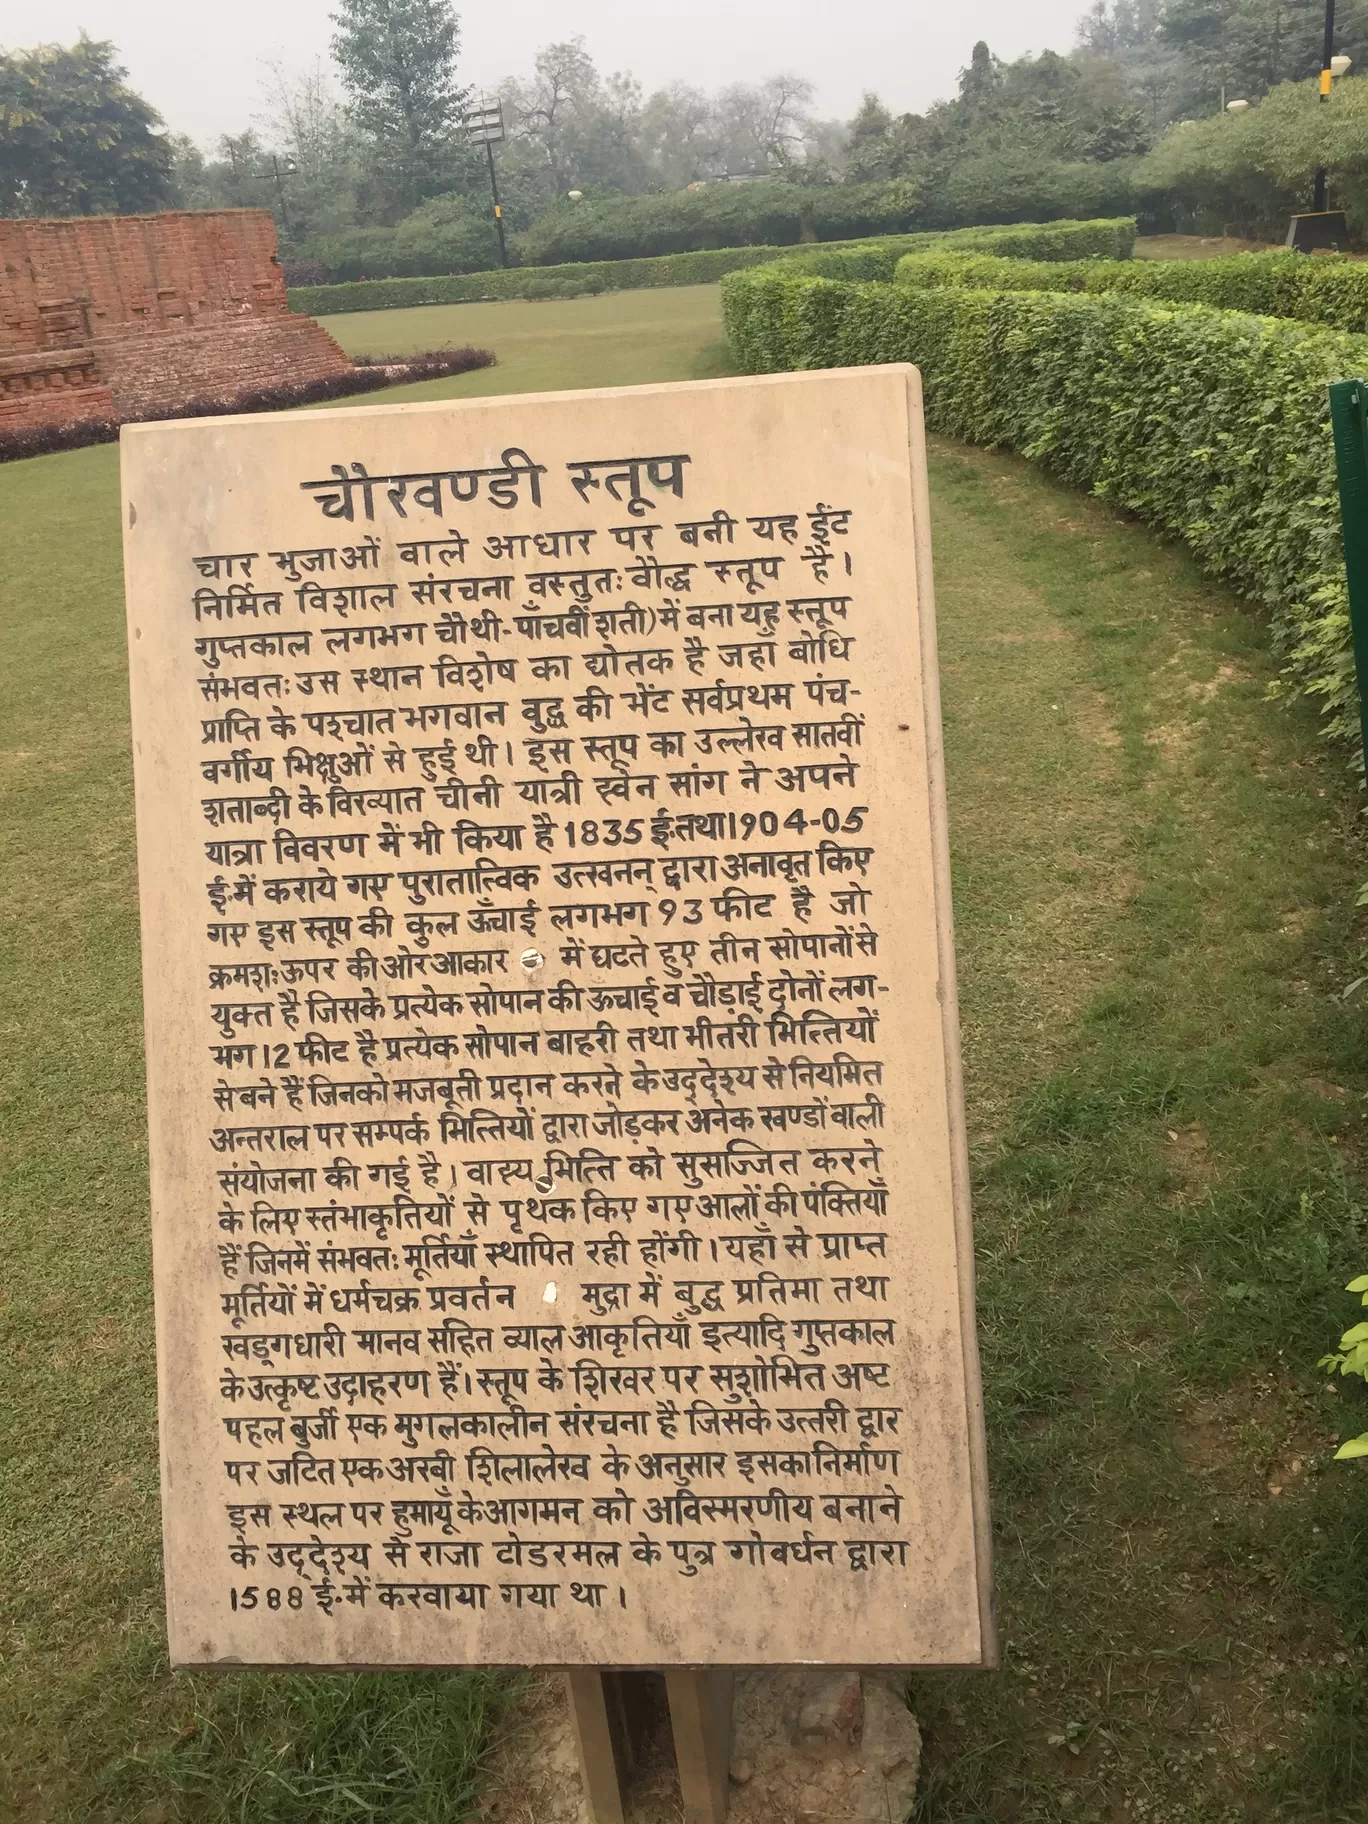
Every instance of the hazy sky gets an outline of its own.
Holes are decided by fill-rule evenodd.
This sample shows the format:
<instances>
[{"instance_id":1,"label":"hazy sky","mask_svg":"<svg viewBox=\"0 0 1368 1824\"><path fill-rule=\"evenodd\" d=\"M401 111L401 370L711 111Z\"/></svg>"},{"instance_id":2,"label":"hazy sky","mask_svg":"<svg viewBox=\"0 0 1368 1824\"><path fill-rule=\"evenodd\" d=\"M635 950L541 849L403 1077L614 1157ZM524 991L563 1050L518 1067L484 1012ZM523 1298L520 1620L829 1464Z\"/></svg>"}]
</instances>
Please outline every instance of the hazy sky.
<instances>
[{"instance_id":1,"label":"hazy sky","mask_svg":"<svg viewBox=\"0 0 1368 1824\"><path fill-rule=\"evenodd\" d=\"M895 110L919 109L950 92L975 38L983 37L1004 58L1049 47L1067 51L1086 0L974 0L972 7L932 0L749 0L688 0L686 5L621 0L455 0L462 20L461 70L464 81L483 85L529 69L535 47L580 33L601 69L630 69L648 90L676 78L709 88L790 69L817 84L819 113L841 119L853 113L863 89L873 86ZM303 68L327 50L331 0L12 0L4 0L0 42L11 49L43 41L72 41L80 31L115 42L134 87L147 96L174 129L205 143L247 124L258 106L265 59Z\"/></svg>"}]
</instances>

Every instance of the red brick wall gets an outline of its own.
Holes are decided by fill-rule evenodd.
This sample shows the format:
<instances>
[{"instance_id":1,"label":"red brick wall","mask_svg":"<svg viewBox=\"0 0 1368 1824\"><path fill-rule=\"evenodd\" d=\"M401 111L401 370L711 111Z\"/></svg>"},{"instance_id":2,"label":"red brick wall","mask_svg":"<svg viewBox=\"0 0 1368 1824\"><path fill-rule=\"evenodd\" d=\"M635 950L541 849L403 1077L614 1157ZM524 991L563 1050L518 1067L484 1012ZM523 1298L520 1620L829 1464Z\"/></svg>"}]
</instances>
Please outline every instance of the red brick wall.
<instances>
[{"instance_id":1,"label":"red brick wall","mask_svg":"<svg viewBox=\"0 0 1368 1824\"><path fill-rule=\"evenodd\" d=\"M130 417L207 397L230 399L243 391L324 378L352 365L337 344L313 320L289 314L272 217L263 210L229 210L140 216L0 221L0 431L93 417Z\"/></svg>"},{"instance_id":2,"label":"red brick wall","mask_svg":"<svg viewBox=\"0 0 1368 1824\"><path fill-rule=\"evenodd\" d=\"M88 348L22 356L0 356L0 433L35 429L48 424L111 419L115 414L112 395L97 373L93 351Z\"/></svg>"}]
</instances>

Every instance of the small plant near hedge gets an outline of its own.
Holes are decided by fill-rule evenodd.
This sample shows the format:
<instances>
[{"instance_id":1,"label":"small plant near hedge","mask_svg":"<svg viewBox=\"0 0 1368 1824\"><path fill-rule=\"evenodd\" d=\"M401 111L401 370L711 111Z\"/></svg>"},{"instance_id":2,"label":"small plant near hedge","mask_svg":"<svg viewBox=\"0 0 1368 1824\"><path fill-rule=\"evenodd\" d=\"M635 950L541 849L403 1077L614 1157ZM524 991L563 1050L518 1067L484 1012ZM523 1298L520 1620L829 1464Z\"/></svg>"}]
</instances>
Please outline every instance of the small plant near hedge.
<instances>
[{"instance_id":1,"label":"small plant near hedge","mask_svg":"<svg viewBox=\"0 0 1368 1824\"><path fill-rule=\"evenodd\" d=\"M921 369L929 426L970 442L1012 448L1187 543L1204 569L1267 607L1288 688L1320 699L1327 733L1359 747L1358 715L1327 391L1329 382L1368 371L1368 340L1314 325L1123 295L935 289L810 277L791 261L725 279L722 314L731 345L744 369L762 372L905 361Z\"/></svg>"},{"instance_id":2,"label":"small plant near hedge","mask_svg":"<svg viewBox=\"0 0 1368 1824\"><path fill-rule=\"evenodd\" d=\"M1329 1373L1358 1376L1368 1381L1368 1323L1361 1322L1349 1328L1340 1338L1338 1350L1321 1358L1319 1365ZM1368 1431L1343 1443L1335 1453L1336 1460L1347 1460L1368 1456ZM1361 1294L1361 1302L1368 1307L1368 1275L1361 1275L1347 1283L1345 1290Z\"/></svg>"},{"instance_id":3,"label":"small plant near hedge","mask_svg":"<svg viewBox=\"0 0 1368 1824\"><path fill-rule=\"evenodd\" d=\"M131 417L77 421L0 434L0 463L115 441L124 424L276 411L487 367L495 363L493 351L470 347L434 350L411 356L357 357L351 370L320 380L246 391L222 398L196 398L173 407L153 409Z\"/></svg>"},{"instance_id":4,"label":"small plant near hedge","mask_svg":"<svg viewBox=\"0 0 1368 1824\"><path fill-rule=\"evenodd\" d=\"M921 288L948 286L986 290L1119 291L1313 322L1357 334L1368 328L1368 263L1331 253L1310 258L1293 252L1244 253L1205 260L1076 260L1046 263L946 247L909 253L897 264L896 283Z\"/></svg>"},{"instance_id":5,"label":"small plant near hedge","mask_svg":"<svg viewBox=\"0 0 1368 1824\"><path fill-rule=\"evenodd\" d=\"M440 276L292 287L288 295L292 311L316 316L375 310L510 299L542 300L568 298L616 290L713 283L732 272L782 260L825 260L848 253L869 261L869 271L841 267L850 276L891 278L898 258L910 252L946 247L1012 253L1039 260L1069 260L1090 257L1129 259L1137 230L1133 217L1108 220L886 236L844 243L831 242L802 254L790 246L732 247L692 253Z\"/></svg>"}]
</instances>

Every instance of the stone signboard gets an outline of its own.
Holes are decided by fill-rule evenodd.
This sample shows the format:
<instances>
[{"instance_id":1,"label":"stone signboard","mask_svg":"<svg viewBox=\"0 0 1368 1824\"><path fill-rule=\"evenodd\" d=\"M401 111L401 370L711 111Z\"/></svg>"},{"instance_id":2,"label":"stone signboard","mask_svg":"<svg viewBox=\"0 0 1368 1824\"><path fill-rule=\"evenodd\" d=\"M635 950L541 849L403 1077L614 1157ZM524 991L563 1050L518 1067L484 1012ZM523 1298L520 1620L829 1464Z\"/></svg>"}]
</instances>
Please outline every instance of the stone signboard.
<instances>
[{"instance_id":1,"label":"stone signboard","mask_svg":"<svg viewBox=\"0 0 1368 1824\"><path fill-rule=\"evenodd\" d=\"M748 380L139 426L123 432L124 513L144 957L166 1572L171 1653L177 1664L426 1665L986 1664L994 1655L919 381L903 366Z\"/></svg>"}]
</instances>

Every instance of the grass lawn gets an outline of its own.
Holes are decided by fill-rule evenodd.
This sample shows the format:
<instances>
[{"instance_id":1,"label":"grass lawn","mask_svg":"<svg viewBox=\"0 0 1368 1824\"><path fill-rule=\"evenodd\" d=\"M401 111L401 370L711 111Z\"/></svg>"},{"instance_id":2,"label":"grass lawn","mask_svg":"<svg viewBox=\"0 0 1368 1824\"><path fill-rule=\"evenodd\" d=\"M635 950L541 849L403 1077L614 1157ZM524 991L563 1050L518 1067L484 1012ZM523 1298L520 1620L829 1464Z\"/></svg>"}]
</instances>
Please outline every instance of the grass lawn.
<instances>
[{"instance_id":1,"label":"grass lawn","mask_svg":"<svg viewBox=\"0 0 1368 1824\"><path fill-rule=\"evenodd\" d=\"M1226 236L1206 236L1165 234L1137 238L1134 250L1136 258L1179 259L1203 259L1250 251L1270 251L1282 243L1268 243Z\"/></svg>"},{"instance_id":2,"label":"grass lawn","mask_svg":"<svg viewBox=\"0 0 1368 1824\"><path fill-rule=\"evenodd\" d=\"M1365 924L1353 901L1368 864L1351 780L1316 742L1312 712L1265 701L1274 670L1262 624L1147 534L1009 458L938 444L932 470L954 864L1004 1665L998 1675L917 1678L928 1751L918 1824L1229 1823L1247 1819L1368 1820L1368 1711L1361 1694L1368 1496L1357 1467L1329 1465L1335 1437L1368 1426L1363 1400L1323 1386L1314 1362L1356 1310L1337 1287L1368 1264L1365 1014L1341 992L1364 971ZM0 1093L3 1406L0 1466L0 1816L9 1821L236 1819L246 1824L425 1823L459 1815L501 1689L476 1674L356 1679L169 1675L162 1643L132 817L114 452L102 447L0 468ZM337 319L347 347L381 352L471 340L496 348L498 368L404 391L421 398L717 373L716 292L702 288L540 304L471 305Z\"/></svg>"},{"instance_id":3,"label":"grass lawn","mask_svg":"<svg viewBox=\"0 0 1368 1824\"><path fill-rule=\"evenodd\" d=\"M458 377L408 387L385 396L419 399L478 396L711 377L732 372L723 335L717 285L612 293L563 301L516 301L435 306L337 315L320 319L348 354L404 354L437 347L473 345L495 349L499 365Z\"/></svg>"}]
</instances>

